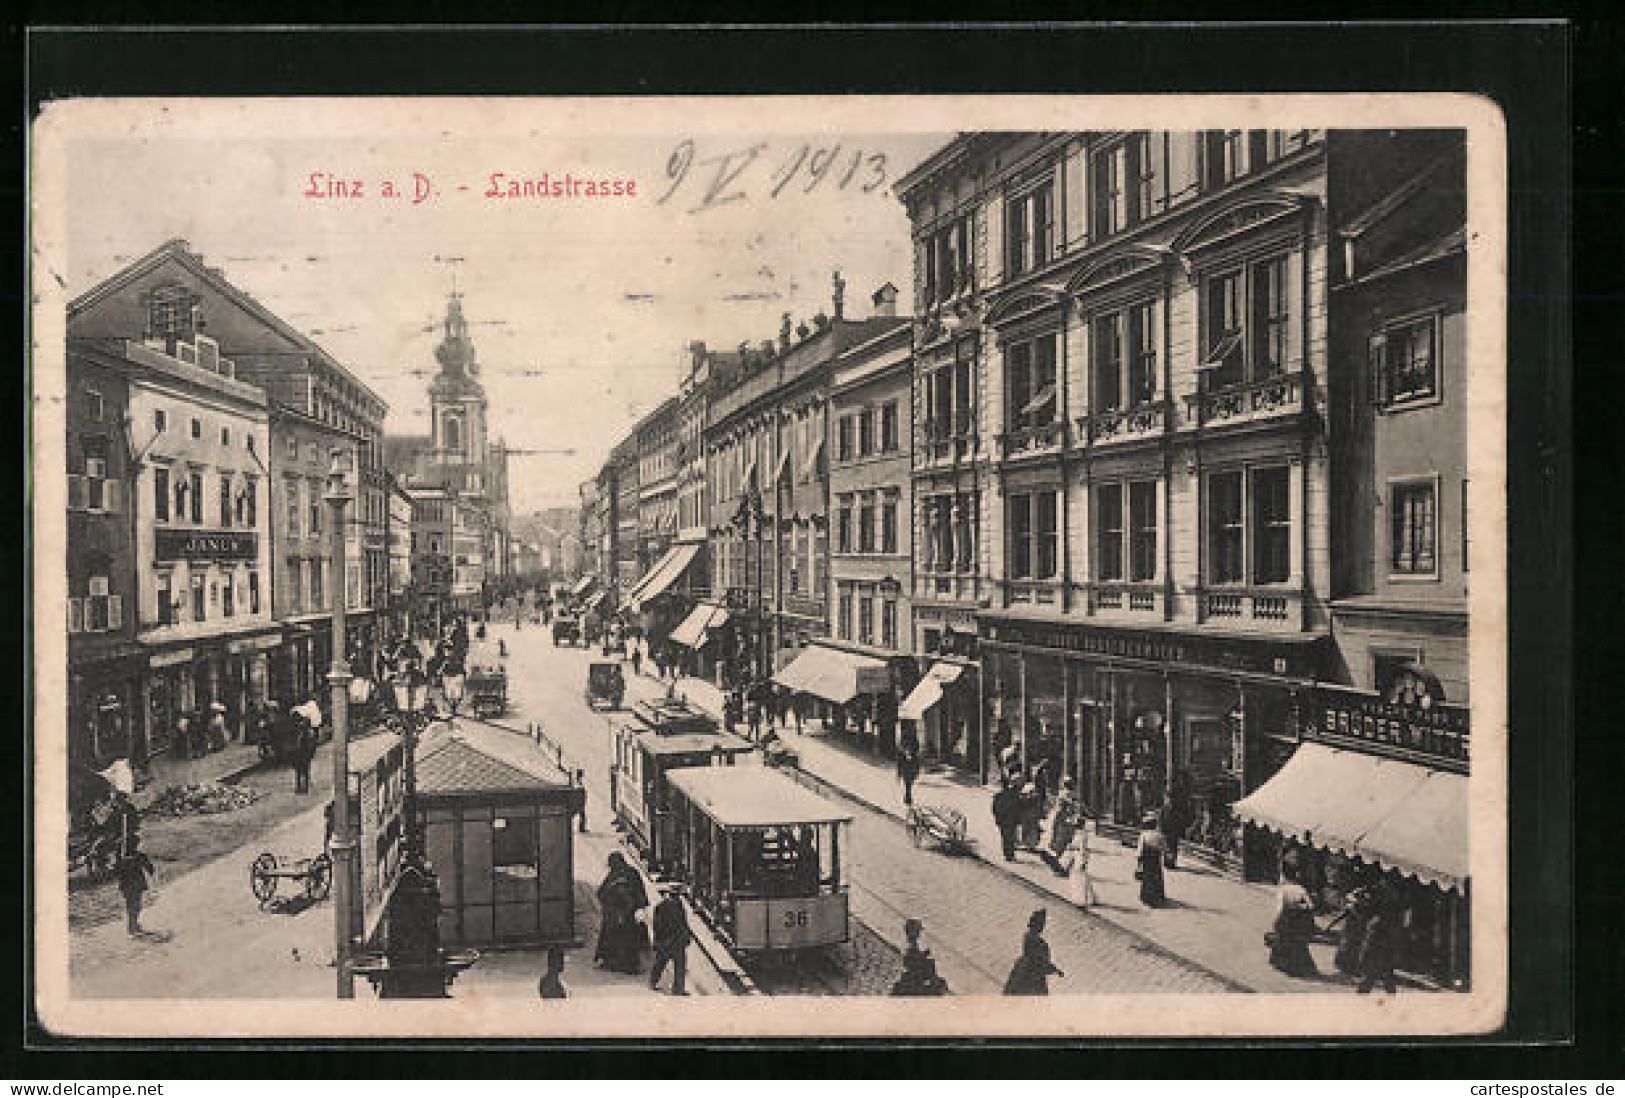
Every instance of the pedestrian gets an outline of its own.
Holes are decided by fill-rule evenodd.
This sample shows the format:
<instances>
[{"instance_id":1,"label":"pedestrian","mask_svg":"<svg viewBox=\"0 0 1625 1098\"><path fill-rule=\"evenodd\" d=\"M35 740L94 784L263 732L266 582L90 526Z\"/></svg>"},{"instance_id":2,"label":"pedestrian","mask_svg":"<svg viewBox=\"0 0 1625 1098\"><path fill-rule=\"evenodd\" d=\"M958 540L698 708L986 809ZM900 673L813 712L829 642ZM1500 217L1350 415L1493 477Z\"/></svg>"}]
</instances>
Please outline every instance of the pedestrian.
<instances>
[{"instance_id":1,"label":"pedestrian","mask_svg":"<svg viewBox=\"0 0 1625 1098\"><path fill-rule=\"evenodd\" d=\"M317 733L312 721L307 714L301 713L294 716L295 722L293 747L291 762L294 773L296 794L308 794L310 790L310 769L317 747Z\"/></svg>"},{"instance_id":2,"label":"pedestrian","mask_svg":"<svg viewBox=\"0 0 1625 1098\"><path fill-rule=\"evenodd\" d=\"M1266 940L1269 946L1269 961L1272 967L1288 975L1306 978L1318 977L1318 970L1308 948L1309 944L1317 929L1314 919L1312 901L1307 890L1300 884L1298 868L1294 866L1283 870L1283 880L1277 891L1277 904L1275 920Z\"/></svg>"},{"instance_id":3,"label":"pedestrian","mask_svg":"<svg viewBox=\"0 0 1625 1098\"><path fill-rule=\"evenodd\" d=\"M1357 990L1362 994L1370 993L1379 982L1389 995L1397 993L1396 969L1404 931L1402 914L1392 895L1385 892L1373 900L1373 912L1366 927L1359 967L1361 980Z\"/></svg>"},{"instance_id":4,"label":"pedestrian","mask_svg":"<svg viewBox=\"0 0 1625 1098\"><path fill-rule=\"evenodd\" d=\"M133 937L143 937L147 932L140 926L140 916L143 900L143 894L149 890L151 877L155 874L155 867L139 846L139 836L132 834L128 839L116 867L118 886L125 902L128 934Z\"/></svg>"},{"instance_id":5,"label":"pedestrian","mask_svg":"<svg viewBox=\"0 0 1625 1098\"><path fill-rule=\"evenodd\" d=\"M641 674L642 658L642 649L634 639L631 646L630 659L634 674Z\"/></svg>"},{"instance_id":6,"label":"pedestrian","mask_svg":"<svg viewBox=\"0 0 1625 1098\"><path fill-rule=\"evenodd\" d=\"M1163 856L1163 836L1157 826L1157 816L1148 814L1142 821L1142 829L1138 839L1136 878L1140 883L1140 899L1145 906L1160 907L1166 902Z\"/></svg>"},{"instance_id":7,"label":"pedestrian","mask_svg":"<svg viewBox=\"0 0 1625 1098\"><path fill-rule=\"evenodd\" d=\"M619 851L609 854L607 873L597 892L601 915L601 923L595 957L596 963L608 970L636 975L641 972L641 955L647 944L647 930L637 919L637 913L648 906L648 898L640 876Z\"/></svg>"},{"instance_id":8,"label":"pedestrian","mask_svg":"<svg viewBox=\"0 0 1625 1098\"><path fill-rule=\"evenodd\" d=\"M1078 827L1074 844L1075 854L1067 869L1072 889L1072 900L1078 907L1089 907L1099 902L1090 871L1090 821L1085 817Z\"/></svg>"},{"instance_id":9,"label":"pedestrian","mask_svg":"<svg viewBox=\"0 0 1625 1098\"><path fill-rule=\"evenodd\" d=\"M568 997L562 978L565 962L563 949L557 946L549 948L547 955L546 968L539 982L538 991L540 999L564 999Z\"/></svg>"},{"instance_id":10,"label":"pedestrian","mask_svg":"<svg viewBox=\"0 0 1625 1098\"><path fill-rule=\"evenodd\" d=\"M1000 788L992 797L992 812L996 826L999 832L1004 860L1008 862L1016 862L1016 829L1019 810L1019 795L1010 781L1006 778L1001 778Z\"/></svg>"},{"instance_id":11,"label":"pedestrian","mask_svg":"<svg viewBox=\"0 0 1625 1098\"><path fill-rule=\"evenodd\" d=\"M903 970L892 988L891 995L895 997L920 996L940 996L950 993L947 984L937 971L935 963L928 950L921 948L918 941L924 926L919 919L909 918L904 923L906 946L902 959Z\"/></svg>"},{"instance_id":12,"label":"pedestrian","mask_svg":"<svg viewBox=\"0 0 1625 1098\"><path fill-rule=\"evenodd\" d=\"M225 706L219 702L212 702L210 708L210 714L207 724L207 748L210 753L224 749L227 745L228 735Z\"/></svg>"},{"instance_id":13,"label":"pedestrian","mask_svg":"<svg viewBox=\"0 0 1625 1098\"><path fill-rule=\"evenodd\" d=\"M1020 787L1018 818L1019 837L1017 846L1037 852L1040 847L1044 801L1042 792L1035 780L1029 779Z\"/></svg>"},{"instance_id":14,"label":"pedestrian","mask_svg":"<svg viewBox=\"0 0 1625 1098\"><path fill-rule=\"evenodd\" d=\"M1157 814L1157 824L1164 840L1164 863L1166 868L1172 871L1176 866L1179 842L1183 826L1183 814L1173 797L1169 796L1165 798Z\"/></svg>"},{"instance_id":15,"label":"pedestrian","mask_svg":"<svg viewBox=\"0 0 1625 1098\"><path fill-rule=\"evenodd\" d=\"M913 806L912 791L920 771L920 762L917 752L905 743L897 759L897 774L903 785L905 806Z\"/></svg>"},{"instance_id":16,"label":"pedestrian","mask_svg":"<svg viewBox=\"0 0 1625 1098\"><path fill-rule=\"evenodd\" d=\"M1361 959L1363 955L1365 937L1369 922L1375 912L1375 896L1372 889L1362 885L1352 890L1347 897L1343 910L1328 923L1325 929L1329 931L1341 925L1341 933L1338 947L1334 956L1334 964L1338 971L1350 976L1359 975Z\"/></svg>"},{"instance_id":17,"label":"pedestrian","mask_svg":"<svg viewBox=\"0 0 1625 1098\"><path fill-rule=\"evenodd\" d=\"M663 900L656 906L653 916L654 955L649 984L652 990L657 988L660 978L669 962L673 969L672 995L686 996L686 954L692 935L681 896L682 886L674 883L663 887Z\"/></svg>"},{"instance_id":18,"label":"pedestrian","mask_svg":"<svg viewBox=\"0 0 1625 1098\"><path fill-rule=\"evenodd\" d=\"M1040 847L1038 852L1045 862L1058 877L1067 878L1069 870L1061 859L1073 845L1073 840L1078 828L1080 808L1072 778L1068 776L1062 780L1061 789L1049 818L1047 844Z\"/></svg>"},{"instance_id":19,"label":"pedestrian","mask_svg":"<svg viewBox=\"0 0 1625 1098\"><path fill-rule=\"evenodd\" d=\"M1043 936L1047 920L1046 909L1037 909L1030 916L1020 955L1013 965L1003 989L1003 994L1010 996L1048 995L1048 976L1065 976L1053 963L1049 947Z\"/></svg>"},{"instance_id":20,"label":"pedestrian","mask_svg":"<svg viewBox=\"0 0 1625 1098\"><path fill-rule=\"evenodd\" d=\"M575 784L581 793L581 799L578 811L578 831L584 834L588 831L587 816L587 790L585 784L585 770L578 767L575 772Z\"/></svg>"}]
</instances>

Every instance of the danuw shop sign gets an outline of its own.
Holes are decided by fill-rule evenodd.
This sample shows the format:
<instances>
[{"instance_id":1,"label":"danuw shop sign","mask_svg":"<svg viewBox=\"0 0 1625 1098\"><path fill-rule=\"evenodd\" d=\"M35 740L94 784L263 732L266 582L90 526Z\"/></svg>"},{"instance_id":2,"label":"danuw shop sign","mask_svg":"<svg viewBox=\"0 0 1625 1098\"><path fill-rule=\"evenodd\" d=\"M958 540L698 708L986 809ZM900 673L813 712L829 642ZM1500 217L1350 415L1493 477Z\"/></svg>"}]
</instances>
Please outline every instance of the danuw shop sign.
<instances>
[{"instance_id":1,"label":"danuw shop sign","mask_svg":"<svg viewBox=\"0 0 1625 1098\"><path fill-rule=\"evenodd\" d=\"M252 560L257 558L257 534L252 532L157 529L156 534L156 559L161 560L174 560L181 559Z\"/></svg>"}]
</instances>

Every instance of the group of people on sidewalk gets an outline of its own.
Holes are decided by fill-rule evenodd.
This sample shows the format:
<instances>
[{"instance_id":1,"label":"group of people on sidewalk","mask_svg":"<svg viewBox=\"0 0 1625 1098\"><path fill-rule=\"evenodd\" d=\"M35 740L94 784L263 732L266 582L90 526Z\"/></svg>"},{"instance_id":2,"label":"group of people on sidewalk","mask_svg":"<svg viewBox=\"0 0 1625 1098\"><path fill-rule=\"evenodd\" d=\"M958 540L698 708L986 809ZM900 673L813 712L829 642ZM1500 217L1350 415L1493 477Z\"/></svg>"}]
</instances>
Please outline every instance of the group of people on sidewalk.
<instances>
[{"instance_id":1,"label":"group of people on sidewalk","mask_svg":"<svg viewBox=\"0 0 1625 1098\"><path fill-rule=\"evenodd\" d=\"M643 974L643 954L653 948L653 959L649 974L649 988L656 989L668 966L672 971L672 995L686 996L687 952L692 936L682 898L683 885L671 882L660 887L662 899L654 908L646 926L639 915L650 903L641 875L619 851L609 854L607 874L597 890L601 919L594 963L605 970L634 975Z\"/></svg>"},{"instance_id":2,"label":"group of people on sidewalk","mask_svg":"<svg viewBox=\"0 0 1625 1098\"><path fill-rule=\"evenodd\" d=\"M1342 928L1333 963L1340 973L1357 978L1359 993L1369 993L1379 985L1391 995L1397 991L1396 972L1404 935L1403 912L1388 888L1383 885L1362 886L1351 892L1343 909L1323 928L1317 923L1312 898L1302 882L1297 860L1288 857L1283 864L1274 922L1266 937L1271 966L1284 973L1301 978L1315 978L1321 975L1308 946L1323 934Z\"/></svg>"},{"instance_id":3,"label":"group of people on sidewalk","mask_svg":"<svg viewBox=\"0 0 1625 1098\"><path fill-rule=\"evenodd\" d=\"M1077 794L1073 778L1063 778L1053 799L1045 794L1043 763L1032 775L1013 761L1002 770L991 804L993 818L1000 835L1002 856L1006 862L1017 862L1020 850L1036 854L1057 877L1071 881L1071 899L1082 908L1099 902L1090 872L1090 822L1086 807Z\"/></svg>"}]
</instances>

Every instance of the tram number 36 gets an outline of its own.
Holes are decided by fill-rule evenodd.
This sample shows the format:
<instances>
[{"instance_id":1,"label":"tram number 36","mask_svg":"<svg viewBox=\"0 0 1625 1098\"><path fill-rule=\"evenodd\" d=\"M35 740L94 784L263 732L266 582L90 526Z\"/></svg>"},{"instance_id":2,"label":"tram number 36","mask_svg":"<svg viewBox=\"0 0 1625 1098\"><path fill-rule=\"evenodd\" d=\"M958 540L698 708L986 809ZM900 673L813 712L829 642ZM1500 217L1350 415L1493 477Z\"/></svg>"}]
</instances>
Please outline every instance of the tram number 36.
<instances>
[{"instance_id":1,"label":"tram number 36","mask_svg":"<svg viewBox=\"0 0 1625 1098\"><path fill-rule=\"evenodd\" d=\"M809 913L805 910L788 910L783 912L783 920L782 924L784 929L806 928L809 924Z\"/></svg>"}]
</instances>

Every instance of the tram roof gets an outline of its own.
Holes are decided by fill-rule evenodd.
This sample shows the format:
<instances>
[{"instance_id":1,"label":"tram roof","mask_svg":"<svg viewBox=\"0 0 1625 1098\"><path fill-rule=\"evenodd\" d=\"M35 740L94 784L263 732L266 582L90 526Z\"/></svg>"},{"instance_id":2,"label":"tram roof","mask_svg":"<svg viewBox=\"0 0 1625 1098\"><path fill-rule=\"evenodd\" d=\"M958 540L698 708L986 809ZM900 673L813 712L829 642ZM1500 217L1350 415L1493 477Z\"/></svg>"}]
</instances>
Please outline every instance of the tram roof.
<instances>
[{"instance_id":1,"label":"tram roof","mask_svg":"<svg viewBox=\"0 0 1625 1098\"><path fill-rule=\"evenodd\" d=\"M806 789L779 772L762 766L687 768L670 773L670 781L693 803L720 825L738 828L849 822L854 816L837 808L824 798Z\"/></svg>"},{"instance_id":2,"label":"tram roof","mask_svg":"<svg viewBox=\"0 0 1625 1098\"><path fill-rule=\"evenodd\" d=\"M648 729L633 728L637 742L647 754L659 756L719 751L728 754L740 754L755 750L749 742L736 735L726 732L658 734Z\"/></svg>"}]
</instances>

